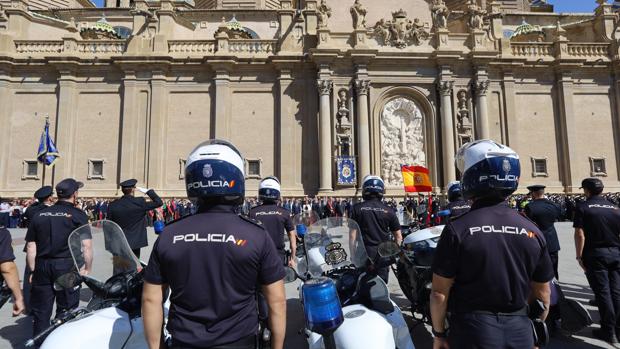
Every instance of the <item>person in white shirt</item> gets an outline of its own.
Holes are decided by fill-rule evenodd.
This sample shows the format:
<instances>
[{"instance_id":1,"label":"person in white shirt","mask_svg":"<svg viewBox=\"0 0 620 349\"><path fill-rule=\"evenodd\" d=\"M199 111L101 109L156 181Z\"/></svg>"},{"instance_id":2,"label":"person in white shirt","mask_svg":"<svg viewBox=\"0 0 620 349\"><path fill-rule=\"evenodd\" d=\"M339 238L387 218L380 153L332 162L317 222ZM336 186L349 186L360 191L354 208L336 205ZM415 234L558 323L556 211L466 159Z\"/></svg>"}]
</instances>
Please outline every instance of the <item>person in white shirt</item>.
<instances>
[{"instance_id":1,"label":"person in white shirt","mask_svg":"<svg viewBox=\"0 0 620 349\"><path fill-rule=\"evenodd\" d=\"M8 229L9 224L10 210L11 212L10 207L11 207L8 202L4 201L0 203L0 227L7 227Z\"/></svg>"}]
</instances>

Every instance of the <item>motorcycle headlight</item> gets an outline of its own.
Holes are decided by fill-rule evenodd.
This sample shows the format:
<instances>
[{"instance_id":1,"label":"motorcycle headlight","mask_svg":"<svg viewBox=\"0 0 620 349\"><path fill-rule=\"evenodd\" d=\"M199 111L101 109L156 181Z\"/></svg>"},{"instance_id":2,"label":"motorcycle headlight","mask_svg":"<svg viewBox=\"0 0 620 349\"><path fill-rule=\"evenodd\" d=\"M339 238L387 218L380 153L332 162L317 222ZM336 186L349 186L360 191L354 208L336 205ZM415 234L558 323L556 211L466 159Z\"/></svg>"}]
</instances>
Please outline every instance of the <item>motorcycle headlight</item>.
<instances>
[{"instance_id":1,"label":"motorcycle headlight","mask_svg":"<svg viewBox=\"0 0 620 349\"><path fill-rule=\"evenodd\" d=\"M430 246L426 240L422 240L424 241L420 241L412 243L405 244L405 248L408 250L415 252L422 252L428 250Z\"/></svg>"}]
</instances>

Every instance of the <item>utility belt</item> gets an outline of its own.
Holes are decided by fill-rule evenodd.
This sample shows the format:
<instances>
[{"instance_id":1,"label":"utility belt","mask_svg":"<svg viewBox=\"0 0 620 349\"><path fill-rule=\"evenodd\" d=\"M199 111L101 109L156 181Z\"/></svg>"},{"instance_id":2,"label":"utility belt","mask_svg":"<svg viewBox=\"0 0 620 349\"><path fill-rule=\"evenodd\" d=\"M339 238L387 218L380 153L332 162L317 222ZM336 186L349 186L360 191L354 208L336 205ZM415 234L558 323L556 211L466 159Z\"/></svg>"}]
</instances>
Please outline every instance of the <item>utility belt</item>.
<instances>
[{"instance_id":1,"label":"utility belt","mask_svg":"<svg viewBox=\"0 0 620 349\"><path fill-rule=\"evenodd\" d=\"M528 316L528 306L524 306L524 307L518 310L511 312L499 312L484 310L459 310L452 312L455 314L477 314L481 315L502 316Z\"/></svg>"},{"instance_id":2,"label":"utility belt","mask_svg":"<svg viewBox=\"0 0 620 349\"><path fill-rule=\"evenodd\" d=\"M257 335L251 335L246 337L245 337L231 343L214 346L205 349L241 349L256 348L257 342ZM169 349L191 349L200 348L202 347L197 347L177 342L173 338L172 343L169 347Z\"/></svg>"}]
</instances>

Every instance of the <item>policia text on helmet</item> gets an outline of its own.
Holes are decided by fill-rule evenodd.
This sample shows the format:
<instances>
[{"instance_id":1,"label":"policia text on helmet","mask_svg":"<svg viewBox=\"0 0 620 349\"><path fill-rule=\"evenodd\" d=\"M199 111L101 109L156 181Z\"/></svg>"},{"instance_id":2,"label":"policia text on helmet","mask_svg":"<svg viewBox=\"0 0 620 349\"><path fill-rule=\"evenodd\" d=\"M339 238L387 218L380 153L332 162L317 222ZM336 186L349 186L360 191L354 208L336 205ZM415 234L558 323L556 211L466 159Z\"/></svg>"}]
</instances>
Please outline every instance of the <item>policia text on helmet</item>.
<instances>
[{"instance_id":1,"label":"policia text on helmet","mask_svg":"<svg viewBox=\"0 0 620 349\"><path fill-rule=\"evenodd\" d=\"M531 348L544 342L545 327L542 321L546 318L550 301L550 282L555 276L544 237L536 225L509 207L505 199L517 189L519 183L520 167L518 155L508 147L490 140L480 140L466 144L456 154L456 165L462 174L461 183L463 196L474 201L470 211L451 220L444 228L436 250L432 268L433 274L431 301L434 341L434 348ZM539 299L543 305L542 311L532 321L528 316L528 299ZM533 327L538 326L539 338L533 339Z\"/></svg>"}]
</instances>

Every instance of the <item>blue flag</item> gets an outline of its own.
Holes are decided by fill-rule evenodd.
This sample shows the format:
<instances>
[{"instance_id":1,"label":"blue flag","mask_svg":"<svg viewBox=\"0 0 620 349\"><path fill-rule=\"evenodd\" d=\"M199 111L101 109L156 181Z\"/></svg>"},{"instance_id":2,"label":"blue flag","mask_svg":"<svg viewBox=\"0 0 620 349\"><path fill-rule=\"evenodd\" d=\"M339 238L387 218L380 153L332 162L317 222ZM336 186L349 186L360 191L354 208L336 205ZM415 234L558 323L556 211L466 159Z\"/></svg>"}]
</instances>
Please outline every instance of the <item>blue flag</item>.
<instances>
[{"instance_id":1,"label":"blue flag","mask_svg":"<svg viewBox=\"0 0 620 349\"><path fill-rule=\"evenodd\" d=\"M49 130L49 121L47 118L44 129L40 139L40 143L38 149L37 160L42 163L48 166L53 166L57 158L60 156L56 147L50 135Z\"/></svg>"}]
</instances>

